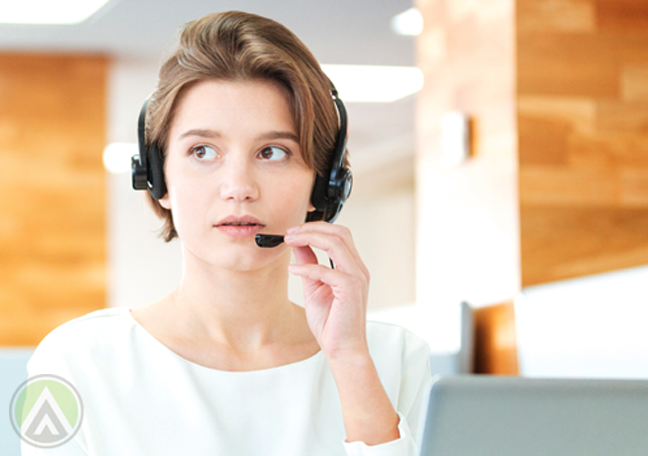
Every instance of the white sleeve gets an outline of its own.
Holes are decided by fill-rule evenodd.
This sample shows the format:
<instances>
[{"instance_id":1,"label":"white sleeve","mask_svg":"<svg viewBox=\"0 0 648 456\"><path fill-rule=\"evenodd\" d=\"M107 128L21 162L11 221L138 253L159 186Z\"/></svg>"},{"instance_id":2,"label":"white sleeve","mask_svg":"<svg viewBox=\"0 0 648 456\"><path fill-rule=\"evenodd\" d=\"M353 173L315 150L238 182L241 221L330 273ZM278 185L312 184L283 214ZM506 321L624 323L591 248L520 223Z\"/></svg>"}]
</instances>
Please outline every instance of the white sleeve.
<instances>
[{"instance_id":1,"label":"white sleeve","mask_svg":"<svg viewBox=\"0 0 648 456\"><path fill-rule=\"evenodd\" d=\"M427 408L428 396L432 381L430 366L430 349L426 342L420 341L406 357L406 363L402 371L398 403L396 408L399 418L398 430L400 435L398 439L377 445L368 445L361 441L343 442L347 456L418 456L421 442L423 429L422 422L425 418L425 412Z\"/></svg>"},{"instance_id":2,"label":"white sleeve","mask_svg":"<svg viewBox=\"0 0 648 456\"><path fill-rule=\"evenodd\" d=\"M399 429L399 439L376 445L368 445L361 441L347 442L343 441L347 456L418 456L417 446L410 430L407 422L401 413L397 411L399 418L398 431Z\"/></svg>"}]
</instances>

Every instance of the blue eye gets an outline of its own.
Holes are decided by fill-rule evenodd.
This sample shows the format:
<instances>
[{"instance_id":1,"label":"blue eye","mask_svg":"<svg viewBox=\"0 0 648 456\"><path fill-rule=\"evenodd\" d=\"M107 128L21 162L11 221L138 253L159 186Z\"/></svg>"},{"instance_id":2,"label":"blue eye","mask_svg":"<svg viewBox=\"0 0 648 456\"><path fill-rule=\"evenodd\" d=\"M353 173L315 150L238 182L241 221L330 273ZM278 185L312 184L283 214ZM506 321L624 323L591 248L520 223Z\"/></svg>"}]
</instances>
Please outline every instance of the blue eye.
<instances>
[{"instance_id":1,"label":"blue eye","mask_svg":"<svg viewBox=\"0 0 648 456\"><path fill-rule=\"evenodd\" d=\"M283 149L275 146L270 146L261 150L260 155L262 158L273 161L278 161L284 159L289 153Z\"/></svg>"},{"instance_id":2,"label":"blue eye","mask_svg":"<svg viewBox=\"0 0 648 456\"><path fill-rule=\"evenodd\" d=\"M202 161L207 160L213 159L218 155L216 151L212 148L208 146L204 145L200 145L193 148L191 151L196 158Z\"/></svg>"}]
</instances>

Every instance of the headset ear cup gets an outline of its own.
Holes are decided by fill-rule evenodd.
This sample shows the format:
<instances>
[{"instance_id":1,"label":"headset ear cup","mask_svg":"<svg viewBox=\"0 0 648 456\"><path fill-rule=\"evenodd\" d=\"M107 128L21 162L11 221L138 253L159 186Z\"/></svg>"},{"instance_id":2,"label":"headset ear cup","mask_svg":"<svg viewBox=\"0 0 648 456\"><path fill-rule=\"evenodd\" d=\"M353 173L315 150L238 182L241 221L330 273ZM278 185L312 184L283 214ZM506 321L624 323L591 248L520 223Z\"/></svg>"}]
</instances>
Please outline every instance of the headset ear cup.
<instances>
[{"instance_id":1,"label":"headset ear cup","mask_svg":"<svg viewBox=\"0 0 648 456\"><path fill-rule=\"evenodd\" d=\"M325 215L324 211L321 211L316 210L308 212L305 221L306 222L320 221L324 220L324 215Z\"/></svg>"},{"instance_id":2,"label":"headset ear cup","mask_svg":"<svg viewBox=\"0 0 648 456\"><path fill-rule=\"evenodd\" d=\"M148 105L149 99L147 99L140 110L138 121L138 149L139 153L133 156L131 160L131 165L132 185L135 190L145 190L149 189L148 151L146 150L145 137L146 113Z\"/></svg>"},{"instance_id":3,"label":"headset ear cup","mask_svg":"<svg viewBox=\"0 0 648 456\"><path fill-rule=\"evenodd\" d=\"M319 176L319 174L316 174L316 178L314 183L312 192L311 197L311 202L317 211L322 212L326 211L327 207L327 201L326 199L328 183L328 176L324 177Z\"/></svg>"},{"instance_id":4,"label":"headset ear cup","mask_svg":"<svg viewBox=\"0 0 648 456\"><path fill-rule=\"evenodd\" d=\"M144 190L148 189L147 176L147 171L146 167L141 164L139 155L134 155L131 159L131 175L132 185L133 189L138 190Z\"/></svg>"},{"instance_id":5,"label":"headset ear cup","mask_svg":"<svg viewBox=\"0 0 648 456\"><path fill-rule=\"evenodd\" d=\"M338 173L335 180L335 184L329 187L330 196L329 194L328 204L325 221L332 223L336 220L346 202L350 196L353 183L353 175L349 168L341 168Z\"/></svg>"},{"instance_id":6,"label":"headset ear cup","mask_svg":"<svg viewBox=\"0 0 648 456\"><path fill-rule=\"evenodd\" d=\"M150 173L149 190L152 196L157 200L158 200L165 196L167 192L165 181L163 166L163 158L160 149L155 145L151 145L149 148L149 157Z\"/></svg>"}]
</instances>

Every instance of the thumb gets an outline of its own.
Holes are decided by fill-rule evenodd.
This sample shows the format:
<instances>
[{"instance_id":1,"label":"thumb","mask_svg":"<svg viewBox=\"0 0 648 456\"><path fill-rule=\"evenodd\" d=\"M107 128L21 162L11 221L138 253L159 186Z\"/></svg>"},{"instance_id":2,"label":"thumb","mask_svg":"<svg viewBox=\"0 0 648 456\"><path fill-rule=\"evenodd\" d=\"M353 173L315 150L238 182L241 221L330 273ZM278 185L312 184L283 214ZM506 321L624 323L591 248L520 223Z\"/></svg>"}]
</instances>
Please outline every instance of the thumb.
<instances>
[{"instance_id":1,"label":"thumb","mask_svg":"<svg viewBox=\"0 0 648 456\"><path fill-rule=\"evenodd\" d=\"M299 246L297 247L293 247L293 251L295 256L296 263L299 265L306 264L318 264L318 259L316 255L310 246Z\"/></svg>"}]
</instances>

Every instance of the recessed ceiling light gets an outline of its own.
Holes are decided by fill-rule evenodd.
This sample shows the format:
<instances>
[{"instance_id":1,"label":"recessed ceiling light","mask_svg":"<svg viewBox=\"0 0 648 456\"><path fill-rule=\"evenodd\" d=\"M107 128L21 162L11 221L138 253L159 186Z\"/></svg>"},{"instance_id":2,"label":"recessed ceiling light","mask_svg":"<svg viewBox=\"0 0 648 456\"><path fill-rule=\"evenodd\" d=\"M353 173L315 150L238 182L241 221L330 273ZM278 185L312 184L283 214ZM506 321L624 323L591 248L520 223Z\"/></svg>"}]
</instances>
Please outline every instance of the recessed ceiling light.
<instances>
[{"instance_id":1,"label":"recessed ceiling light","mask_svg":"<svg viewBox=\"0 0 648 456\"><path fill-rule=\"evenodd\" d=\"M411 8L393 17L391 21L391 27L394 32L400 35L409 35L414 36L420 34L423 28L423 18L420 12L417 8Z\"/></svg>"},{"instance_id":2,"label":"recessed ceiling light","mask_svg":"<svg viewBox=\"0 0 648 456\"><path fill-rule=\"evenodd\" d=\"M345 102L392 102L403 98L420 90L423 85L423 73L416 67L391 66L356 65L322 65L323 70L335 85L341 98Z\"/></svg>"},{"instance_id":3,"label":"recessed ceiling light","mask_svg":"<svg viewBox=\"0 0 648 456\"><path fill-rule=\"evenodd\" d=\"M76 24L82 22L92 15L110 0L16 0L14 1L5 1L0 4L0 23L27 24Z\"/></svg>"}]
</instances>

